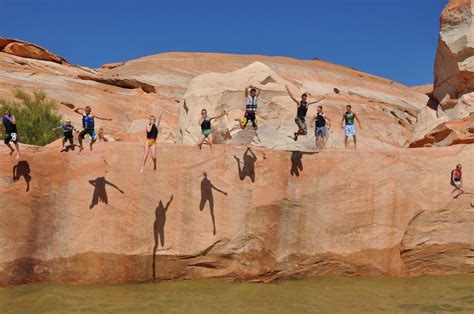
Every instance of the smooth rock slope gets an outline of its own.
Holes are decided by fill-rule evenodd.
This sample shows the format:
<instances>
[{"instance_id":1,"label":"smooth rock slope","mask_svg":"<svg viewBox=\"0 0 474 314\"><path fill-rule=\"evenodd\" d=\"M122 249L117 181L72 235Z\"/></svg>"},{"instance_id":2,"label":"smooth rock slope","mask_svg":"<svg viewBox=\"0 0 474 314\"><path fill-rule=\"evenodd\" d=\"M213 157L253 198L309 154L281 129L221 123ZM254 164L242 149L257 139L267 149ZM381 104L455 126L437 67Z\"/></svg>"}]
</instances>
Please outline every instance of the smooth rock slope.
<instances>
[{"instance_id":1,"label":"smooth rock slope","mask_svg":"<svg viewBox=\"0 0 474 314\"><path fill-rule=\"evenodd\" d=\"M418 275L423 274L474 273L474 210L471 206L472 195L464 195L453 202L449 182L450 169L458 162L465 164L465 184L472 188L474 145L458 145L447 148L406 150L397 149L348 151L334 150L316 154L258 149L246 152L246 147L219 145L213 156L208 149L201 151L192 146L161 144L158 149L158 168L140 176L141 143L99 143L93 153L59 153L56 148L25 148L24 160L17 161L0 149L0 188L3 206L0 215L0 285L47 282L88 283L146 281L154 279L227 278L235 280L260 281L334 274L363 275Z\"/></svg>"}]
</instances>

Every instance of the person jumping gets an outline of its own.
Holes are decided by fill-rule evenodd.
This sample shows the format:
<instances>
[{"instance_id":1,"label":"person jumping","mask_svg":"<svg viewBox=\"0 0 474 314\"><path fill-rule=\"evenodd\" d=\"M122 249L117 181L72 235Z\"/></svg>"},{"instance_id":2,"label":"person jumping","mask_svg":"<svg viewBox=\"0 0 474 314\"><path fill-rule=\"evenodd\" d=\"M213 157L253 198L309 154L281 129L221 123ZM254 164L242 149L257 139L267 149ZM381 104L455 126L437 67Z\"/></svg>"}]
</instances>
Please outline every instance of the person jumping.
<instances>
[{"instance_id":1,"label":"person jumping","mask_svg":"<svg viewBox=\"0 0 474 314\"><path fill-rule=\"evenodd\" d=\"M70 146L74 149L73 131L78 132L76 128L71 124L71 120L67 118L61 126L60 126L53 128L53 132L59 129L63 129L63 133L62 146L61 151L64 151L66 142L69 141Z\"/></svg>"},{"instance_id":2,"label":"person jumping","mask_svg":"<svg viewBox=\"0 0 474 314\"><path fill-rule=\"evenodd\" d=\"M307 135L307 125L305 119L308 109L309 105L315 104L321 101L327 97L326 95L313 102L307 102L308 93L303 93L301 96L301 100L297 100L292 94L286 85L286 90L290 97L297 105L297 115L295 121L299 129L294 134L293 140L297 141L299 135Z\"/></svg>"},{"instance_id":3,"label":"person jumping","mask_svg":"<svg viewBox=\"0 0 474 314\"><path fill-rule=\"evenodd\" d=\"M356 135L356 131L354 121L356 121L361 129L361 125L359 120L356 114L352 111L351 106L352 105L347 105L346 108L346 112L343 116L341 122L341 128L345 129L345 146L347 149L348 141L348 137L352 135L354 142L354 146L356 149L357 142Z\"/></svg>"},{"instance_id":4,"label":"person jumping","mask_svg":"<svg viewBox=\"0 0 474 314\"><path fill-rule=\"evenodd\" d=\"M330 126L331 121L330 120L325 114L323 111L323 107L322 106L318 106L317 108L317 112L313 117L311 124L311 127L315 127L315 143L316 149L317 151L319 147L322 147L322 149L325 149L328 136L328 130ZM327 127L325 126L328 125ZM322 146L321 144L322 141Z\"/></svg>"},{"instance_id":5,"label":"person jumping","mask_svg":"<svg viewBox=\"0 0 474 314\"><path fill-rule=\"evenodd\" d=\"M258 124L256 116L256 113L258 105L258 98L262 90L251 85L245 88L246 106L246 110L242 119L234 119L239 122L241 129L245 129L250 121L259 142L260 140L257 133L258 128Z\"/></svg>"},{"instance_id":6,"label":"person jumping","mask_svg":"<svg viewBox=\"0 0 474 314\"><path fill-rule=\"evenodd\" d=\"M90 149L92 152L92 145L96 142L97 138L97 134L94 129L95 127L95 119L105 120L108 121L112 121L112 118L103 118L92 114L90 105L83 108L78 108L73 111L82 116L82 120L83 130L79 134L78 138L79 142L80 150L79 152L82 152L84 148L82 142L86 135L89 135L91 139L90 145Z\"/></svg>"},{"instance_id":7,"label":"person jumping","mask_svg":"<svg viewBox=\"0 0 474 314\"><path fill-rule=\"evenodd\" d=\"M198 146L200 150L205 139L207 139L211 150L211 154L213 152L214 136L213 137L212 130L211 121L222 117L228 113L224 110L220 115L212 117L207 116L207 110L202 108L201 113L201 117L199 120L198 124L200 125L201 129L201 134L197 142L197 146Z\"/></svg>"},{"instance_id":8,"label":"person jumping","mask_svg":"<svg viewBox=\"0 0 474 314\"><path fill-rule=\"evenodd\" d=\"M151 152L153 162L154 166L154 170L156 170L156 142L158 135L158 130L161 120L162 115L164 110L164 105L161 110L157 120L154 115L150 115L149 122L146 127L146 138L144 144L144 157L140 173L143 173L146 161L149 154Z\"/></svg>"},{"instance_id":9,"label":"person jumping","mask_svg":"<svg viewBox=\"0 0 474 314\"><path fill-rule=\"evenodd\" d=\"M16 159L20 159L20 151L18 143L19 139L17 129L17 123L15 118L13 114L9 110L9 109L5 109L0 125L4 126L5 131L4 144L9 147L11 156L16 150ZM11 146L10 141L14 142L15 149Z\"/></svg>"},{"instance_id":10,"label":"person jumping","mask_svg":"<svg viewBox=\"0 0 474 314\"><path fill-rule=\"evenodd\" d=\"M465 193L464 186L463 188L462 170L462 166L461 164L457 164L455 169L451 171L451 185L454 186L454 190L450 193L455 193L453 192L459 191L459 193L453 197L456 199L461 195Z\"/></svg>"}]
</instances>

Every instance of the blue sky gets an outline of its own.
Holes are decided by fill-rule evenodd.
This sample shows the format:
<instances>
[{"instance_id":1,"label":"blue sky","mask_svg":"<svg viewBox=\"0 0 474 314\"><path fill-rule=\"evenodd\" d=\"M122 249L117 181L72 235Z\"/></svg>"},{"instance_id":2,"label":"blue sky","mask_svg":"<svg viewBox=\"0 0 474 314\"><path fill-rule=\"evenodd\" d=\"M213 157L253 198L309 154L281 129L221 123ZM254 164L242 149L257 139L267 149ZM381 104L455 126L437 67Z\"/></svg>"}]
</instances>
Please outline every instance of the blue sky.
<instances>
[{"instance_id":1,"label":"blue sky","mask_svg":"<svg viewBox=\"0 0 474 314\"><path fill-rule=\"evenodd\" d=\"M97 67L105 63L124 61L147 55L171 51L187 51L274 55L288 56L301 59L319 58L326 61L344 65L410 85L432 83L434 59L439 29L439 15L448 0L256 0L252 1L220 0L177 0L173 1L147 0L115 0L0 0L2 19L0 36L17 38L38 44L76 64Z\"/></svg>"}]
</instances>

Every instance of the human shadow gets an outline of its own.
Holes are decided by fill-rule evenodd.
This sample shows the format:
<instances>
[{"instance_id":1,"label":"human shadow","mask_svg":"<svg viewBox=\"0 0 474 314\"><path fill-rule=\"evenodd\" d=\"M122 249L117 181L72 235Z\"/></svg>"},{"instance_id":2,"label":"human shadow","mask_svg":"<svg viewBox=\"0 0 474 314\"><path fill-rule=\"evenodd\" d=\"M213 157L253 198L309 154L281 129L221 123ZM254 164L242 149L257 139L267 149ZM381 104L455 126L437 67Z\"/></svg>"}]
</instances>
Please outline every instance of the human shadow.
<instances>
[{"instance_id":1,"label":"human shadow","mask_svg":"<svg viewBox=\"0 0 474 314\"><path fill-rule=\"evenodd\" d=\"M59 152L66 152L66 153L70 151L74 151L75 149L75 147L80 147L80 146L75 144L71 144L66 146Z\"/></svg>"},{"instance_id":2,"label":"human shadow","mask_svg":"<svg viewBox=\"0 0 474 314\"><path fill-rule=\"evenodd\" d=\"M248 147L243 156L243 167L241 167L241 163L239 158L238 157L234 155L235 160L236 159L238 167L239 177L242 182L247 176L251 179L252 184L253 183L254 183L256 178L255 173L255 162L257 161L257 157L256 156L250 148L249 149Z\"/></svg>"},{"instance_id":3,"label":"human shadow","mask_svg":"<svg viewBox=\"0 0 474 314\"><path fill-rule=\"evenodd\" d=\"M208 179L207 174L205 171L203 174L204 178L201 182L201 199L199 208L202 212L207 202L209 202L209 205L210 211L213 227L213 233L215 236L216 232L215 218L214 211L214 207L213 190L215 190L220 193L224 194L226 196L229 194L225 192L214 186L210 180Z\"/></svg>"},{"instance_id":4,"label":"human shadow","mask_svg":"<svg viewBox=\"0 0 474 314\"><path fill-rule=\"evenodd\" d=\"M29 164L27 161L22 160L17 163L13 168L13 181L18 181L22 177L23 177L27 185L26 190L26 192L29 192L30 186L30 182L32 178L30 174L31 172Z\"/></svg>"},{"instance_id":5,"label":"human shadow","mask_svg":"<svg viewBox=\"0 0 474 314\"><path fill-rule=\"evenodd\" d=\"M302 157L306 154L311 155L316 153L314 152L306 152L296 151L292 151L291 154L291 167L290 174L293 176L299 176L303 169Z\"/></svg>"},{"instance_id":6,"label":"human shadow","mask_svg":"<svg viewBox=\"0 0 474 314\"><path fill-rule=\"evenodd\" d=\"M93 187L94 185L94 190L93 195L89 209L90 208L91 209L95 206L100 202L107 204L108 204L108 197L106 189L106 185L109 185L113 187L123 194L125 192L122 190L114 184L108 181L102 176L103 177L98 177L94 180L89 180L89 182Z\"/></svg>"},{"instance_id":7,"label":"human shadow","mask_svg":"<svg viewBox=\"0 0 474 314\"><path fill-rule=\"evenodd\" d=\"M164 228L166 221L166 213L170 205L173 200L173 194L170 198L165 207L160 199L159 205L155 208L155 219L153 228L154 232L154 237L153 260L152 264L153 270L153 279L156 279L156 272L155 274L156 266L156 253L160 242L162 248L164 247L165 241L165 237Z\"/></svg>"}]
</instances>

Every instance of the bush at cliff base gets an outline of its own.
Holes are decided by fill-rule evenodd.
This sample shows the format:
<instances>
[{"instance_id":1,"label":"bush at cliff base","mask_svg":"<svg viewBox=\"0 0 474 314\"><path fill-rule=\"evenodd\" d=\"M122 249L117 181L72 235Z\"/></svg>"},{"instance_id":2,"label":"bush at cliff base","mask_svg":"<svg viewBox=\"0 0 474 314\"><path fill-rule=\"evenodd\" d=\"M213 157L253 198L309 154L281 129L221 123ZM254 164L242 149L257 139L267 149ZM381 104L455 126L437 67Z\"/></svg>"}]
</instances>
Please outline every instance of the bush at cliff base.
<instances>
[{"instance_id":1,"label":"bush at cliff base","mask_svg":"<svg viewBox=\"0 0 474 314\"><path fill-rule=\"evenodd\" d=\"M58 133L52 131L52 128L59 126L61 122L61 118L55 113L56 105L54 101L47 98L43 91L36 91L30 94L19 89L14 91L15 100L0 99L0 108L3 108L1 113L3 116L3 110L7 108L15 116L17 123L17 128L20 141L22 143L40 146L43 146L57 139ZM4 132L1 132L1 137L4 138Z\"/></svg>"}]
</instances>

